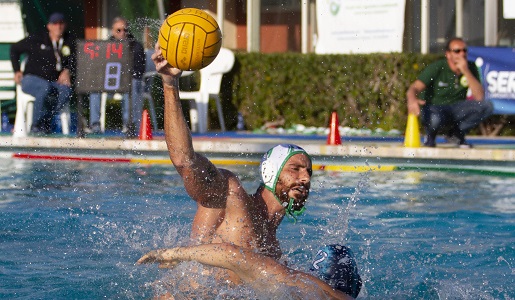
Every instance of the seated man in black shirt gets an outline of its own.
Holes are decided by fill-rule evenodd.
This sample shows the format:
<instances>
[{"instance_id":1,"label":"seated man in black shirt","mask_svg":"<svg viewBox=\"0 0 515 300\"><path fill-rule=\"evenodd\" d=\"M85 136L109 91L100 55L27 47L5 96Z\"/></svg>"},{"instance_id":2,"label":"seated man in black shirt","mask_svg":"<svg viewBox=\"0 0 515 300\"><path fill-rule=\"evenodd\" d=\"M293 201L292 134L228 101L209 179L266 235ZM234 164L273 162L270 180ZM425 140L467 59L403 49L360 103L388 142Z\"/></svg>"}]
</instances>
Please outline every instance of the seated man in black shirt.
<instances>
[{"instance_id":1,"label":"seated man in black shirt","mask_svg":"<svg viewBox=\"0 0 515 300\"><path fill-rule=\"evenodd\" d=\"M69 103L72 90L71 75L74 68L75 46L75 38L66 32L66 23L63 13L53 13L50 17L45 31L33 34L12 45L10 54L12 66L15 73L15 82L22 85L22 91L35 97L31 133L51 133L50 122L55 114L59 113L64 106ZM28 56L23 74L20 69L21 57L24 54ZM50 93L57 93L57 103L48 103Z\"/></svg>"}]
</instances>

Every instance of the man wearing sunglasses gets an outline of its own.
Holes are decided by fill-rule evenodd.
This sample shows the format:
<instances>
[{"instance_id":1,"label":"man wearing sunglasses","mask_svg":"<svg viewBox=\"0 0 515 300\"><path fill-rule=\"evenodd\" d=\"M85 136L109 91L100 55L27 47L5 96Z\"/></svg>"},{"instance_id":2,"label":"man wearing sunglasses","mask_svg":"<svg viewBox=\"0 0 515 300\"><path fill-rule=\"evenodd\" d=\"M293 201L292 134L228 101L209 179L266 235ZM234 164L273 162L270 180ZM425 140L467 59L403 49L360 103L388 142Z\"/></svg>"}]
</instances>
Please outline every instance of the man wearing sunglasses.
<instances>
[{"instance_id":1,"label":"man wearing sunglasses","mask_svg":"<svg viewBox=\"0 0 515 300\"><path fill-rule=\"evenodd\" d=\"M492 102L484 100L484 90L481 84L479 72L473 62L467 61L467 46L462 38L451 38L446 45L445 58L431 64L423 70L416 81L411 84L406 93L408 104L408 113L420 116L426 133L425 146L430 147L435 147L437 133L449 127L448 141L454 143L461 148L468 148L472 146L466 142L465 136L470 130L478 125L494 112ZM424 92L423 97L419 97L422 92Z\"/></svg>"},{"instance_id":2,"label":"man wearing sunglasses","mask_svg":"<svg viewBox=\"0 0 515 300\"><path fill-rule=\"evenodd\" d=\"M143 87L142 78L145 71L145 65L146 61L143 47L128 30L128 24L127 20L121 17L117 17L113 19L112 25L110 41L128 41L130 47L133 52L134 61L133 66L133 76L131 84L131 109L129 106L129 94L124 94L122 100L122 119L123 125L122 132L132 136L137 132L139 132L139 128L141 121L143 101L142 96L142 91ZM90 106L90 131L96 134L101 133L100 122L100 115L101 95L98 93L94 93L89 96ZM129 120L129 108L131 110L131 120Z\"/></svg>"}]
</instances>

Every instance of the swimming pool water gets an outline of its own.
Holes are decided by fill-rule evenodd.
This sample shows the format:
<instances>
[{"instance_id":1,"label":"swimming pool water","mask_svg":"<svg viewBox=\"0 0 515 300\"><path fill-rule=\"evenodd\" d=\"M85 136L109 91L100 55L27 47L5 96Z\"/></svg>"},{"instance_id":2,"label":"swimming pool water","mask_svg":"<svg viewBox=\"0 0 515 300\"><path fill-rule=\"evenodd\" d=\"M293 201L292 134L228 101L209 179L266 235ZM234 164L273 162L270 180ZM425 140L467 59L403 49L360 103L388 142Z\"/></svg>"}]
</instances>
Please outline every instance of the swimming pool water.
<instances>
[{"instance_id":1,"label":"swimming pool water","mask_svg":"<svg viewBox=\"0 0 515 300\"><path fill-rule=\"evenodd\" d=\"M309 261L321 244L331 242L345 243L353 249L364 284L359 299L515 299L515 178L473 174L465 172L411 171L349 173L315 172L307 211L296 224L285 219L279 228L278 234L287 262L298 269L307 270ZM185 193L181 180L173 166L12 160L0 159L0 298L10 299L147 299L166 291L185 297L178 289L185 283L183 275L192 265L184 264L173 270L158 270L156 266L135 266L134 262L147 250L178 245L186 241L195 209L194 203ZM264 297L262 293L243 288L219 287L211 278L203 278L201 282L218 292L208 294L216 299ZM258 187L257 166L230 166L241 178L249 192Z\"/></svg>"}]
</instances>

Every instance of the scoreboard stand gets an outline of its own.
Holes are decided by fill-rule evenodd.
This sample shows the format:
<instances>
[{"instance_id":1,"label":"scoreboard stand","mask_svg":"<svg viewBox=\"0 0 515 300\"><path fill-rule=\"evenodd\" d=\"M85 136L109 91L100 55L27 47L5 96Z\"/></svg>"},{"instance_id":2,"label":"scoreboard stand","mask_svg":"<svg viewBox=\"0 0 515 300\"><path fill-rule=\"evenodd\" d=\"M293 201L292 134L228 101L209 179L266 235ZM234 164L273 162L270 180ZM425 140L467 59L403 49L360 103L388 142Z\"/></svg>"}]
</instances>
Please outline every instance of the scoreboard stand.
<instances>
[{"instance_id":1,"label":"scoreboard stand","mask_svg":"<svg viewBox=\"0 0 515 300\"><path fill-rule=\"evenodd\" d=\"M85 120L84 115L84 96L93 93L131 93L131 88L133 68L133 53L127 41L86 40L78 40L77 45L76 91L78 97L77 108L78 119L77 130L77 137L84 137ZM135 124L129 123L128 128L127 137L136 137ZM129 120L133 120L132 115L132 95L129 95Z\"/></svg>"}]
</instances>

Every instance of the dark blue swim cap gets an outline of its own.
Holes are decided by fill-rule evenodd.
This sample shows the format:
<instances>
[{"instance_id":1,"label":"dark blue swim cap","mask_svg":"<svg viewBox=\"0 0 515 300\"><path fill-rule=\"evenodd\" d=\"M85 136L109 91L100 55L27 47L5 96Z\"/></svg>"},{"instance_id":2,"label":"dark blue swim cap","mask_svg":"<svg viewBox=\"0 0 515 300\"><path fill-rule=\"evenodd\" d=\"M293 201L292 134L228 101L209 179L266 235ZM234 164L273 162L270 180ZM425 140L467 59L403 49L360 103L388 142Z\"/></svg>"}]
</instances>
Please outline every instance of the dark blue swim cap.
<instances>
[{"instance_id":1,"label":"dark blue swim cap","mask_svg":"<svg viewBox=\"0 0 515 300\"><path fill-rule=\"evenodd\" d=\"M318 251L310 269L312 271L316 271L319 278L327 282L330 286L347 294L354 298L358 297L362 284L362 282L358 272L357 266L350 249L341 245L335 244L324 246Z\"/></svg>"}]
</instances>

